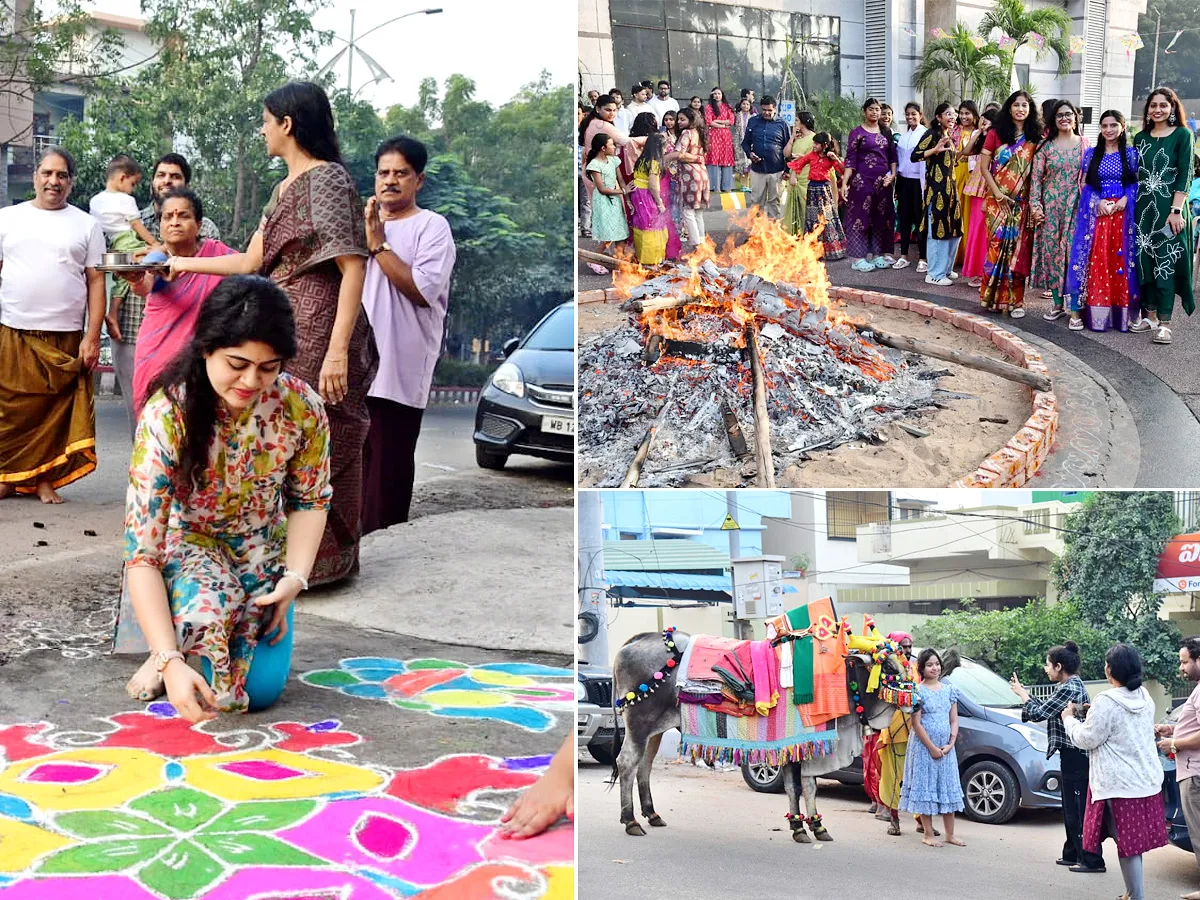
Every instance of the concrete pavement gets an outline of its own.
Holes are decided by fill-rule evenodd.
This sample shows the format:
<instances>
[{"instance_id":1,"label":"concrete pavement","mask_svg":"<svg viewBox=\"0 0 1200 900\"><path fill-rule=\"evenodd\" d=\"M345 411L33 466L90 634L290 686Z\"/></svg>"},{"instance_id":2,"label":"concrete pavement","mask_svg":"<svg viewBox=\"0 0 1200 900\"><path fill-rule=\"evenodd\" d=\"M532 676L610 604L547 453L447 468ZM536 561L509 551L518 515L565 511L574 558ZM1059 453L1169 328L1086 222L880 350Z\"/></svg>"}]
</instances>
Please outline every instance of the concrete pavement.
<instances>
[{"instance_id":1,"label":"concrete pavement","mask_svg":"<svg viewBox=\"0 0 1200 900\"><path fill-rule=\"evenodd\" d=\"M1117 896L1124 892L1112 842L1105 845L1109 870L1103 875L1076 875L1053 863L1064 841L1059 810L1024 810L1004 826L988 826L958 818L955 830L968 847L923 847L909 817L902 819L902 837L887 837L885 824L867 813L868 803L861 787L818 781L819 810L835 841L803 845L792 842L786 821L787 801L783 794L757 794L744 784L740 771L715 772L704 767L656 762L651 779L656 809L668 825L664 828L646 828L646 837L628 837L619 823L619 794L606 788L607 768L581 761L577 783L579 897L687 897L696 900L726 900L731 897L820 897L887 894L996 900L1019 898L1082 900ZM1193 854L1168 846L1145 855L1145 897L1163 900L1197 888L1200 876Z\"/></svg>"},{"instance_id":2,"label":"concrete pavement","mask_svg":"<svg viewBox=\"0 0 1200 900\"><path fill-rule=\"evenodd\" d=\"M97 403L99 470L62 492L69 502L53 508L24 498L0 502L0 507L0 761L0 898L239 900L254 898L481 900L499 895L563 900L574 895L573 827L563 822L533 841L504 841L498 831L499 816L539 776L572 727L573 467L516 458L500 473L474 467L470 409L431 409L420 439L412 521L364 539L359 578L306 595L295 616L295 648L290 679L279 703L260 713L226 716L190 729L167 703L131 702L123 687L141 660L109 654L119 581L129 437L122 406L103 398Z\"/></svg>"}]
</instances>

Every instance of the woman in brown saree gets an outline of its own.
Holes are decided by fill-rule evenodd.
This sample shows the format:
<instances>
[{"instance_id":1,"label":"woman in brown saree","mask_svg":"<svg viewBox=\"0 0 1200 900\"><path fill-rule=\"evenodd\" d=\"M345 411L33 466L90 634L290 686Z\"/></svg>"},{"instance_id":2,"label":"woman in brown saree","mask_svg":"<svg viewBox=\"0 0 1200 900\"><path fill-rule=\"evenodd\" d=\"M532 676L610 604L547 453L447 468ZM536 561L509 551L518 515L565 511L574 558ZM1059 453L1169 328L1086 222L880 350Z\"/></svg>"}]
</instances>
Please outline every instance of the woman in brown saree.
<instances>
[{"instance_id":1,"label":"woman in brown saree","mask_svg":"<svg viewBox=\"0 0 1200 900\"><path fill-rule=\"evenodd\" d=\"M327 406L331 435L331 479L333 502L310 584L331 583L357 572L362 494L363 452L370 424L366 398L379 360L361 299L367 253L361 200L342 162L328 97L318 85L294 81L274 91L264 99L262 129L268 155L283 159L289 172L270 197L261 224L244 253L217 258L171 257L171 271L225 275L258 273L270 277L287 293L296 315L299 352L286 369L318 389Z\"/></svg>"}]
</instances>

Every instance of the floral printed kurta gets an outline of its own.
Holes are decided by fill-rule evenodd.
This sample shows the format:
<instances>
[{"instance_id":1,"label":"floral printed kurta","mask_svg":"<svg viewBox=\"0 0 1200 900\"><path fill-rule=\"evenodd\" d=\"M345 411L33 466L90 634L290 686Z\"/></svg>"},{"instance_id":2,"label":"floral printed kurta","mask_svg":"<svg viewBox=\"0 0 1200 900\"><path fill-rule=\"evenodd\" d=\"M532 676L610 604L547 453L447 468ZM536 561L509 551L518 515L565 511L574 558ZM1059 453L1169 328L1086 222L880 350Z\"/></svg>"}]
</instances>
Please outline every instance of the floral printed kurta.
<instances>
[{"instance_id":1,"label":"floral printed kurta","mask_svg":"<svg viewBox=\"0 0 1200 900\"><path fill-rule=\"evenodd\" d=\"M1041 207L1046 219L1035 229L1030 284L1036 288L1062 291L1081 189L1082 158L1087 145L1086 139L1081 139L1074 147L1060 148L1054 140L1041 145L1034 158L1030 203L1032 208Z\"/></svg>"},{"instance_id":2,"label":"floral printed kurta","mask_svg":"<svg viewBox=\"0 0 1200 900\"><path fill-rule=\"evenodd\" d=\"M329 421L318 394L301 380L284 372L253 406L236 415L221 408L202 483L185 498L176 495L175 477L185 439L181 407L160 391L148 400L140 418L134 445L127 498L125 549L126 567L149 566L162 570L181 652L208 658L219 706L226 711L244 711L248 705L244 685L260 629L268 619L270 607L256 607L251 600L271 592L283 569L287 512L330 509Z\"/></svg>"},{"instance_id":3,"label":"floral printed kurta","mask_svg":"<svg viewBox=\"0 0 1200 900\"><path fill-rule=\"evenodd\" d=\"M1140 157L1139 184L1136 207L1138 270L1141 284L1166 297L1180 296L1189 315L1194 308L1192 285L1192 237L1191 218L1186 208L1183 215L1184 227L1179 235L1168 235L1168 220L1176 192L1188 193L1192 178L1193 138L1186 128L1178 127L1164 138L1155 138L1147 131L1140 132L1133 141Z\"/></svg>"}]
</instances>

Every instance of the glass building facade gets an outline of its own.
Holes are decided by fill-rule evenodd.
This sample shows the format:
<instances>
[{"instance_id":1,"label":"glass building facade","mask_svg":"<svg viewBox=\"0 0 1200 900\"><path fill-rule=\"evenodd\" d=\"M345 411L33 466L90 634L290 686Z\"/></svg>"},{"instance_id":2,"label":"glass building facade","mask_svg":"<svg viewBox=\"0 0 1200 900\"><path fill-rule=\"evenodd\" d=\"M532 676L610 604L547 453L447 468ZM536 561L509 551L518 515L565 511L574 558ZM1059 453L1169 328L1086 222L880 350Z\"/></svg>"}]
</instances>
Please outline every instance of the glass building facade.
<instances>
[{"instance_id":1,"label":"glass building facade","mask_svg":"<svg viewBox=\"0 0 1200 900\"><path fill-rule=\"evenodd\" d=\"M807 95L840 96L840 18L783 12L691 0L609 0L617 88L627 93L632 85L648 79L656 83L662 77L671 82L673 95L683 106L693 94L707 99L713 86L721 86L732 106L743 88L752 88L759 98L765 94L778 95L783 82L788 39L794 44L790 68Z\"/></svg>"}]
</instances>

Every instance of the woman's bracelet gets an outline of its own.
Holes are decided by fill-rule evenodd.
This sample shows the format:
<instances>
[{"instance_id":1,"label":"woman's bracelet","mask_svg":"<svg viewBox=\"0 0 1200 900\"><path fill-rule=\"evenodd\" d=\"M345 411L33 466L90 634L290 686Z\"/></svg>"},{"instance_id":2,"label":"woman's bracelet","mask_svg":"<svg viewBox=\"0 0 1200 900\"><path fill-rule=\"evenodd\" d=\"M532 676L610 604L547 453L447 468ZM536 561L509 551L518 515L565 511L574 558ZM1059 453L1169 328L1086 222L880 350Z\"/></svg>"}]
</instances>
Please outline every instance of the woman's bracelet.
<instances>
[{"instance_id":1,"label":"woman's bracelet","mask_svg":"<svg viewBox=\"0 0 1200 900\"><path fill-rule=\"evenodd\" d=\"M301 586L302 590L307 591L309 588L309 583L307 578L299 572L289 569L284 572L281 578L286 578L290 577L297 581Z\"/></svg>"}]
</instances>

